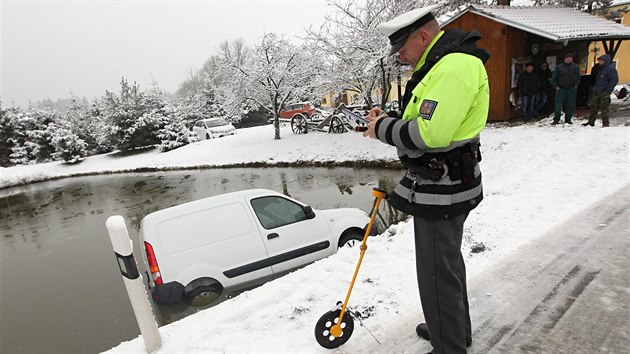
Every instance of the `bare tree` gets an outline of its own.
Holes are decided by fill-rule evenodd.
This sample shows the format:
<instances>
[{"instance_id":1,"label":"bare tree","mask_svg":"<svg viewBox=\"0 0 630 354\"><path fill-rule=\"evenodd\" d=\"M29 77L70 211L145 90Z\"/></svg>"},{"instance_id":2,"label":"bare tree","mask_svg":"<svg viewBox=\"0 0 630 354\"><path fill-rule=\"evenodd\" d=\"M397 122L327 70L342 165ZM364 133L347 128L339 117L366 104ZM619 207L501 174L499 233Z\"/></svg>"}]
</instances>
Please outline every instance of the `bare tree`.
<instances>
[{"instance_id":1,"label":"bare tree","mask_svg":"<svg viewBox=\"0 0 630 354\"><path fill-rule=\"evenodd\" d=\"M348 0L337 0L329 2L334 9L333 14L326 17L325 25L320 28L308 30L306 40L313 48L317 48L320 56L326 59L327 69L325 73L328 89L334 92L353 91L357 93L361 101L371 107L375 102L372 94L377 91L381 93L378 100L381 105L385 104L391 90L391 83L397 75L399 69L393 57L388 55L389 47L388 39L376 28L379 24L421 5L420 1L384 0L369 0L362 2L356 2Z\"/></svg>"}]
</instances>

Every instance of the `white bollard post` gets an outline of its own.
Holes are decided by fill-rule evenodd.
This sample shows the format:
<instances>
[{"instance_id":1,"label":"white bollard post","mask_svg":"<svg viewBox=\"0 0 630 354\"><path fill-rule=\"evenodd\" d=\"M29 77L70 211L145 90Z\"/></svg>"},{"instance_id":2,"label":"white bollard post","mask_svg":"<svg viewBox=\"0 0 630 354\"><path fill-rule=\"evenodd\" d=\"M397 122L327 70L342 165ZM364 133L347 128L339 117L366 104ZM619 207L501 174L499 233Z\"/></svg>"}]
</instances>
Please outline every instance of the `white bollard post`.
<instances>
[{"instance_id":1,"label":"white bollard post","mask_svg":"<svg viewBox=\"0 0 630 354\"><path fill-rule=\"evenodd\" d=\"M108 217L106 224L117 260L131 303L134 313L142 335L148 354L161 348L161 338L158 329L157 323L154 317L150 301L142 280L139 273L137 263L133 253L132 241L129 237L127 228L123 217L119 215Z\"/></svg>"}]
</instances>

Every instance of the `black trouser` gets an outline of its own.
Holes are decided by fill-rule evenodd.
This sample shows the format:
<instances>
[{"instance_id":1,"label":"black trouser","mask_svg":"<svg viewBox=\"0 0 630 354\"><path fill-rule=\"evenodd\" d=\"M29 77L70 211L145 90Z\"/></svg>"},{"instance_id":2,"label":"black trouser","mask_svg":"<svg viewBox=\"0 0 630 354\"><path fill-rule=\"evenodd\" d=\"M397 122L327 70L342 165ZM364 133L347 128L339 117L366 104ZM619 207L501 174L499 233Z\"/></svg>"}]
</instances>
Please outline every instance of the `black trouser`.
<instances>
[{"instance_id":1,"label":"black trouser","mask_svg":"<svg viewBox=\"0 0 630 354\"><path fill-rule=\"evenodd\" d=\"M466 271L461 249L464 222L467 217L468 213L445 219L430 219L414 216L414 225L416 252L416 263L418 283L422 306L434 353L466 353L465 338L471 336L471 329L466 284Z\"/></svg>"}]
</instances>

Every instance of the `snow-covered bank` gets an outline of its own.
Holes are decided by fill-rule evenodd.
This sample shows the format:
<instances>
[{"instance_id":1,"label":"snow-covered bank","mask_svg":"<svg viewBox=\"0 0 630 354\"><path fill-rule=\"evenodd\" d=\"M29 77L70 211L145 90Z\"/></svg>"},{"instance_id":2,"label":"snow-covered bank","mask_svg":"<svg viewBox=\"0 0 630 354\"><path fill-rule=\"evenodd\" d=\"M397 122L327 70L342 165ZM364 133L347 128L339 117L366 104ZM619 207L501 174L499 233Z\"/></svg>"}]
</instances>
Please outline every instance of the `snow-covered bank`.
<instances>
[{"instance_id":1,"label":"snow-covered bank","mask_svg":"<svg viewBox=\"0 0 630 354\"><path fill-rule=\"evenodd\" d=\"M217 139L196 142L175 150L163 153L157 149L123 157L118 153L112 153L85 158L82 162L75 165L69 165L58 162L0 168L0 188L20 184L67 176L105 172L130 171L146 168L157 169L190 168L203 166L208 167L216 167L246 164L256 164L272 166L283 163L298 164L302 162L315 163L340 163L360 160L377 161L397 161L395 149L389 149L376 140L362 138L358 133L330 134L319 132L310 132L304 135L293 134L289 126L281 127L281 140L274 140L273 125L256 127L239 129L236 135Z\"/></svg>"},{"instance_id":2,"label":"snow-covered bank","mask_svg":"<svg viewBox=\"0 0 630 354\"><path fill-rule=\"evenodd\" d=\"M615 192L630 181L628 143L630 128L619 124L607 129L562 125L553 127L545 120L540 123L510 127L497 125L488 127L482 134L482 144L485 199L470 216L466 225L464 246L469 278L474 278L522 245L531 241L597 201ZM358 249L344 249L337 254L216 306L161 328L163 346L160 352L330 352L315 343L313 328L319 317L344 298L358 255ZM313 132L306 135L293 135L287 127L282 132L283 139L275 142L271 126L240 130L236 136L198 143L169 153L150 152L123 158L115 158L110 155L93 157L76 166L64 166L58 163L1 169L0 185L10 185L17 181L90 172L124 170L144 167L210 165L268 161L273 162L377 160L395 161L395 149L353 133L338 135ZM376 338L390 348L401 338L415 337L414 327L422 318L416 285L411 222L403 222L390 228L382 237L372 238L350 301L351 306L366 317L363 322ZM355 330L351 339L336 352L378 353L379 346L365 329L355 320ZM114 347L111 352L144 352L141 338ZM473 242L483 243L488 249L483 253L470 254L468 250ZM405 353L408 348L401 347L399 352Z\"/></svg>"}]
</instances>

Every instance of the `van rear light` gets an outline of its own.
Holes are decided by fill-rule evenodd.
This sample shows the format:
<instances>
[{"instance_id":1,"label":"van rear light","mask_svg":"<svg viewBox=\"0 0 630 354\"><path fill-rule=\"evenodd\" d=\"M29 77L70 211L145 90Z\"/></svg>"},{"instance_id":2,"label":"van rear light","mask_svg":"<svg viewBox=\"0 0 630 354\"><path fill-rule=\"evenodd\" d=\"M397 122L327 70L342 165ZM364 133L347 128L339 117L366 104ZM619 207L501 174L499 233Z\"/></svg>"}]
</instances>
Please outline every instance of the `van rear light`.
<instances>
[{"instance_id":1,"label":"van rear light","mask_svg":"<svg viewBox=\"0 0 630 354\"><path fill-rule=\"evenodd\" d=\"M155 285L162 285L163 281L160 273L159 268L152 245L145 241L144 244L150 271Z\"/></svg>"}]
</instances>

